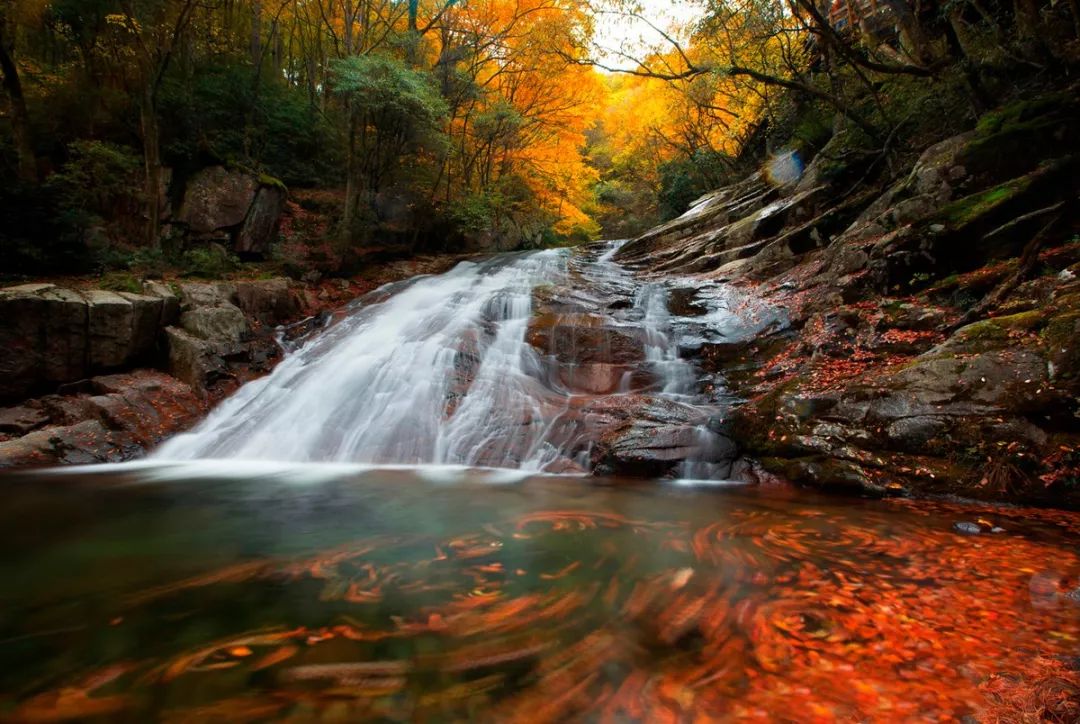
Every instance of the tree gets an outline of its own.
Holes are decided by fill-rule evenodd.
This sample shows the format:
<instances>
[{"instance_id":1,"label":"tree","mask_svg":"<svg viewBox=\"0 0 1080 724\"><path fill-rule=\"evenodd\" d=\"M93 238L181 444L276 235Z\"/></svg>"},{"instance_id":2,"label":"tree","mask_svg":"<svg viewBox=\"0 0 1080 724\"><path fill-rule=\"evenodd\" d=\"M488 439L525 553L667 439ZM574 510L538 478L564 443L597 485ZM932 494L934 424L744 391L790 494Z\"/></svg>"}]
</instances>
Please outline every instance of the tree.
<instances>
[{"instance_id":1,"label":"tree","mask_svg":"<svg viewBox=\"0 0 1080 724\"><path fill-rule=\"evenodd\" d=\"M334 91L348 101L350 111L347 132L347 187L342 229L347 238L356 235L358 221L372 219L375 196L390 173L408 151L417 151L431 143L447 113L446 105L428 76L409 68L401 61L381 55L362 55L339 60L334 65Z\"/></svg>"},{"instance_id":2,"label":"tree","mask_svg":"<svg viewBox=\"0 0 1080 724\"><path fill-rule=\"evenodd\" d=\"M145 168L146 238L148 245L156 248L160 243L160 220L163 191L159 104L162 85L198 6L197 0L123 0L120 4L121 12L108 16L107 20L116 28L120 41L125 41L130 53L130 76L137 93Z\"/></svg>"},{"instance_id":3,"label":"tree","mask_svg":"<svg viewBox=\"0 0 1080 724\"><path fill-rule=\"evenodd\" d=\"M15 48L14 14L11 0L0 0L0 77L9 105L9 117L18 165L18 174L21 180L34 183L38 177L37 166L27 108L18 67L14 56Z\"/></svg>"}]
</instances>

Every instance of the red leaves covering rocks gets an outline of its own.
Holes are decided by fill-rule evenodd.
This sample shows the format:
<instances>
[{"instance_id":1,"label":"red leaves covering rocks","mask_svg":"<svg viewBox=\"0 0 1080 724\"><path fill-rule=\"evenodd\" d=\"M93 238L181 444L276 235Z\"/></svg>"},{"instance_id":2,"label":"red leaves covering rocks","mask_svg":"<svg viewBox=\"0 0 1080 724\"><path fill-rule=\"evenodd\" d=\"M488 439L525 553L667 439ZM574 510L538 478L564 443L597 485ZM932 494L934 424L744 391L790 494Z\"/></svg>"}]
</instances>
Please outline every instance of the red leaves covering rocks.
<instances>
[{"instance_id":1,"label":"red leaves covering rocks","mask_svg":"<svg viewBox=\"0 0 1080 724\"><path fill-rule=\"evenodd\" d=\"M47 424L23 436L0 442L0 467L68 463L118 462L141 456L146 450L167 437L187 429L203 415L206 408L189 386L161 372L149 370L138 370L133 372L92 378L78 394L65 396L55 395L31 401L26 406L43 412L48 418Z\"/></svg>"}]
</instances>

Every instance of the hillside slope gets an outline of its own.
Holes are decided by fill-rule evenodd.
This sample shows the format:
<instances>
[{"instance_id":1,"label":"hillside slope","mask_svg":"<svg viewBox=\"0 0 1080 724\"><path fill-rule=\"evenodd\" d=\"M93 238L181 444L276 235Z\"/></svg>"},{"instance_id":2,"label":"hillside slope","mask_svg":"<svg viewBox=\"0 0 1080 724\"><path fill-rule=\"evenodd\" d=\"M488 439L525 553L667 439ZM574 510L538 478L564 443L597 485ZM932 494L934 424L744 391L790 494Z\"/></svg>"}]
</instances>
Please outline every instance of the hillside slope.
<instances>
[{"instance_id":1,"label":"hillside slope","mask_svg":"<svg viewBox=\"0 0 1080 724\"><path fill-rule=\"evenodd\" d=\"M845 161L841 132L814 158L796 183L778 187L761 172L700 199L685 215L625 245L617 259L646 275L675 275L734 282L788 311L791 327L748 343L707 345L695 354L705 370L725 373L733 392L745 400L731 420L736 440L768 470L805 485L883 494L946 494L1080 506L1080 427L1077 417L1080 388L1080 204L1080 101L1075 88L1013 103L983 116L975 129L930 145L910 168L876 184L857 183L860 171Z\"/></svg>"}]
</instances>

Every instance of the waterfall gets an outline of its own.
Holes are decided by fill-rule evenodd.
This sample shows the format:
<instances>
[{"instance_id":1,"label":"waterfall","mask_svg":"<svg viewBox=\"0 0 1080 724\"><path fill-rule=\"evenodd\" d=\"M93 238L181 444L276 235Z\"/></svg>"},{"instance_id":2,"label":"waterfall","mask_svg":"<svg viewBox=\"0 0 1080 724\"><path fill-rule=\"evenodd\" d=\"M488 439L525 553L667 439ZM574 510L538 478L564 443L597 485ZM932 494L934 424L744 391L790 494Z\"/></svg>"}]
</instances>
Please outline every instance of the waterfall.
<instances>
[{"instance_id":1,"label":"waterfall","mask_svg":"<svg viewBox=\"0 0 1080 724\"><path fill-rule=\"evenodd\" d=\"M459 465L543 470L563 459L586 468L590 442L580 412L583 399L595 399L561 383L554 359L529 343L530 326L541 312L533 307L540 288L557 290L559 308L590 310L614 307L621 311L606 315L589 312L589 323L634 333L641 339L643 369L650 375L649 394L691 400L695 383L694 368L679 356L665 289L661 284L642 284L612 261L615 247L594 258L560 249L503 256L480 262L465 262L443 275L417 278L356 302L342 320L285 358L270 375L246 385L219 406L195 430L166 442L153 457L166 460L217 459ZM627 382L609 395L633 393Z\"/></svg>"}]
</instances>

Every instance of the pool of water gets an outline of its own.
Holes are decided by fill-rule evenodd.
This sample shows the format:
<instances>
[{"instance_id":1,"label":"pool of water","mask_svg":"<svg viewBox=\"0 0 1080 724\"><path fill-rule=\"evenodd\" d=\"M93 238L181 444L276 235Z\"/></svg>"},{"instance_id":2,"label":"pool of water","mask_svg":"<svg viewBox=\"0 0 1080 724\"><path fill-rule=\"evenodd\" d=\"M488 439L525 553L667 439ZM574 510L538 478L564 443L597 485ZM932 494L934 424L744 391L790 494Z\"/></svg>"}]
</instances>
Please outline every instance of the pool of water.
<instances>
[{"instance_id":1,"label":"pool of water","mask_svg":"<svg viewBox=\"0 0 1080 724\"><path fill-rule=\"evenodd\" d=\"M450 721L677 721L704 720L820 721L995 720L1023 712L1074 722L1080 714L1080 515L949 503L825 498L787 489L596 481L443 468L367 469L347 466L203 464L5 474L0 527L0 719L134 721Z\"/></svg>"}]
</instances>

